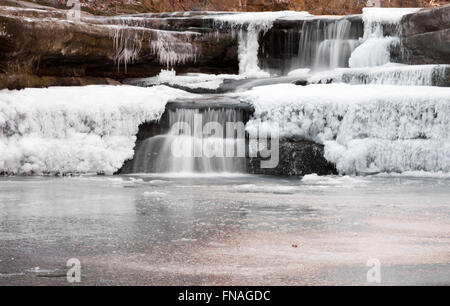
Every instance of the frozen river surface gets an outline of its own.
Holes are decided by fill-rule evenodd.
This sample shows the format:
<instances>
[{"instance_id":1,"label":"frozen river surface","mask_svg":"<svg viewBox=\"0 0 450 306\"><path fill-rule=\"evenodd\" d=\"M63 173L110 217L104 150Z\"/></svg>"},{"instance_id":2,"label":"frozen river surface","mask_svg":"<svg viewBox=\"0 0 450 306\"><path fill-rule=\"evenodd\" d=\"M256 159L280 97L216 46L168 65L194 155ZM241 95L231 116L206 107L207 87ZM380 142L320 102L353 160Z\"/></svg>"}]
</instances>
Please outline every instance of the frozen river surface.
<instances>
[{"instance_id":1,"label":"frozen river surface","mask_svg":"<svg viewBox=\"0 0 450 306\"><path fill-rule=\"evenodd\" d=\"M377 259L380 263L381 285L404 284L450 284L450 178L373 176L369 177L326 177L308 176L301 180L252 176L193 177L152 175L111 177L87 176L68 178L0 177L0 285L45 284L66 285L67 259L76 258L81 262L81 285L335 285L367 285L368 260Z\"/></svg>"}]
</instances>

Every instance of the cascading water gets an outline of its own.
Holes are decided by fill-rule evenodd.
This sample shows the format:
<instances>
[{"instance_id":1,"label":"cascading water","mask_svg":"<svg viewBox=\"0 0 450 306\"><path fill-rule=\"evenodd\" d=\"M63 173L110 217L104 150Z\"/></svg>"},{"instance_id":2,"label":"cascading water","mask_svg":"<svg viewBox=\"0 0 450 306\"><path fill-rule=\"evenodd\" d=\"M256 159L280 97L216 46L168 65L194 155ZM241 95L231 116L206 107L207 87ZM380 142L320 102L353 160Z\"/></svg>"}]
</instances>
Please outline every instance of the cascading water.
<instances>
[{"instance_id":1,"label":"cascading water","mask_svg":"<svg viewBox=\"0 0 450 306\"><path fill-rule=\"evenodd\" d=\"M360 43L358 38L362 36L362 23L346 18L333 19L317 18L319 19L303 20L299 28L284 30L272 30L264 40L261 52L262 67L265 69L277 74L286 74L293 70L301 68L308 68L314 71L321 70L327 70L342 67L348 67L348 60L352 52Z\"/></svg>"},{"instance_id":2,"label":"cascading water","mask_svg":"<svg viewBox=\"0 0 450 306\"><path fill-rule=\"evenodd\" d=\"M341 67L347 67L350 56L354 49L358 46L359 42L355 35L352 36L351 29L352 25L351 22L346 19L342 19L331 24L324 28L324 40L319 43L313 68L317 69L321 69L325 68L330 69Z\"/></svg>"},{"instance_id":3,"label":"cascading water","mask_svg":"<svg viewBox=\"0 0 450 306\"><path fill-rule=\"evenodd\" d=\"M226 173L241 172L245 170L245 133L244 122L245 114L243 110L227 108L205 109L192 109L178 108L168 110L168 119L170 130L167 134L151 137L144 140L137 146L132 169L133 173Z\"/></svg>"},{"instance_id":4,"label":"cascading water","mask_svg":"<svg viewBox=\"0 0 450 306\"><path fill-rule=\"evenodd\" d=\"M311 17L313 16L306 12L284 11L278 12L248 13L230 14L214 17L214 24L217 29L231 29L231 31L238 34L239 70L239 74L251 77L268 77L270 74L262 70L259 64L258 53L260 47L259 38L271 29L275 20L284 18L297 19L302 19Z\"/></svg>"}]
</instances>

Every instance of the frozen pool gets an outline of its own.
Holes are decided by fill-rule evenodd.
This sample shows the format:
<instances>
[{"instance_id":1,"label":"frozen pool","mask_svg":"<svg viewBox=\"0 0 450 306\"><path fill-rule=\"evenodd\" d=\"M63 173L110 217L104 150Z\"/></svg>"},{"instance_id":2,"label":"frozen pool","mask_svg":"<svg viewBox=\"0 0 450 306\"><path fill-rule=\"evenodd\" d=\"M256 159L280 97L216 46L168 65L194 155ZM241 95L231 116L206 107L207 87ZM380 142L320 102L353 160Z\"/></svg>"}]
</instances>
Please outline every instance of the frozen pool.
<instances>
[{"instance_id":1,"label":"frozen pool","mask_svg":"<svg viewBox=\"0 0 450 306\"><path fill-rule=\"evenodd\" d=\"M203 176L181 175L138 175L113 177L87 176L64 178L22 177L0 177L0 284L68 284L65 277L67 259L78 258L82 266L82 284L185 284L192 285L215 284L233 285L302 284L366 284L367 260L375 258L381 262L382 284L450 284L450 178L444 175L431 177L416 176L324 177L312 175L299 179L241 175Z\"/></svg>"}]
</instances>

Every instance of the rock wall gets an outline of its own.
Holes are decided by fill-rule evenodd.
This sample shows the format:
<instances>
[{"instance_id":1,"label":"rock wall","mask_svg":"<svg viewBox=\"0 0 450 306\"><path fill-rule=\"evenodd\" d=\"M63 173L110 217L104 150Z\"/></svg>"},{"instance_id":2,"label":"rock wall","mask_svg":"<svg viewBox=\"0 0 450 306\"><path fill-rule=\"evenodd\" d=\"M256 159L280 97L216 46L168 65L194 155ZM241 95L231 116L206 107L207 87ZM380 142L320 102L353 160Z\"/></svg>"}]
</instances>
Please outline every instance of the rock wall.
<instances>
[{"instance_id":1,"label":"rock wall","mask_svg":"<svg viewBox=\"0 0 450 306\"><path fill-rule=\"evenodd\" d=\"M26 9L2 6L0 10L0 88L17 88L62 85L108 84L127 78L153 76L169 66L176 66L178 72L238 73L237 39L229 33L214 34L211 28L203 28L204 22L201 17L184 18L182 14L171 18L162 18L166 15L156 15L151 19L141 18L137 24L132 20L112 18L96 18L83 14L81 23L69 21L64 10L42 7Z\"/></svg>"},{"instance_id":2,"label":"rock wall","mask_svg":"<svg viewBox=\"0 0 450 306\"><path fill-rule=\"evenodd\" d=\"M80 0L83 10L98 15L110 15L152 12L196 11L267 11L290 10L306 10L313 14L333 15L360 14L362 9L367 4L367 0L258 0L152 0ZM381 7L426 7L431 5L432 0L381 0ZM65 7L67 0L31 0L31 2L61 8ZM444 3L449 1L441 1L433 0L434 4ZM11 0L2 0L5 1L13 1Z\"/></svg>"},{"instance_id":3,"label":"rock wall","mask_svg":"<svg viewBox=\"0 0 450 306\"><path fill-rule=\"evenodd\" d=\"M450 4L443 6L422 10L414 14L406 15L402 20L402 24L403 36L401 45L401 54L403 61L409 64L446 64L450 63Z\"/></svg>"}]
</instances>

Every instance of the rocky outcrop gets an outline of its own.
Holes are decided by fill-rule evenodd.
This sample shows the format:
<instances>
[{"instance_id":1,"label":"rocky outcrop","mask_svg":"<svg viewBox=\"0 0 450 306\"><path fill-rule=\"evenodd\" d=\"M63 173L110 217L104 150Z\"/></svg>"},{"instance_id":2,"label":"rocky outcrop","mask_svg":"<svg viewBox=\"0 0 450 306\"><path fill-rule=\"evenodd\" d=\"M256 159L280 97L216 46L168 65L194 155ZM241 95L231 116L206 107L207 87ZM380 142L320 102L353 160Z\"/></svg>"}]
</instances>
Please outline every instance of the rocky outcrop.
<instances>
[{"instance_id":1,"label":"rocky outcrop","mask_svg":"<svg viewBox=\"0 0 450 306\"><path fill-rule=\"evenodd\" d=\"M402 20L402 25L403 35L401 44L403 61L409 64L450 64L450 4L430 9L424 9L414 14L406 15Z\"/></svg>"},{"instance_id":2,"label":"rocky outcrop","mask_svg":"<svg viewBox=\"0 0 450 306\"><path fill-rule=\"evenodd\" d=\"M174 15L169 19L163 14L154 14L120 18L108 17L96 17L85 14L81 17L81 22L75 22L67 19L67 11L44 7L34 8L0 7L0 88L19 88L33 86L96 84L112 83L109 79L121 80L126 78L154 76L167 66L175 67L180 72L236 73L238 69L236 37L228 33L214 34L211 28L204 28L203 18L194 14L190 18Z\"/></svg>"},{"instance_id":3,"label":"rocky outcrop","mask_svg":"<svg viewBox=\"0 0 450 306\"><path fill-rule=\"evenodd\" d=\"M165 0L80 0L81 6L83 10L97 15L110 15L127 14L147 12L201 11L255 11L304 10L317 15L336 15L359 14L369 1L365 0L261 0ZM380 0L381 7L425 7L430 6L432 1L436 4L445 3L445 1L432 0ZM30 0L32 2L61 8L65 7L67 0Z\"/></svg>"},{"instance_id":4,"label":"rocky outcrop","mask_svg":"<svg viewBox=\"0 0 450 306\"><path fill-rule=\"evenodd\" d=\"M282 176L303 176L309 174L315 173L319 175L337 174L335 166L327 161L324 157L324 146L310 141L304 140L286 139L284 140L280 140L279 155L279 163L277 167L273 168L261 168L261 158L247 158L247 172L253 174L273 175Z\"/></svg>"}]
</instances>

